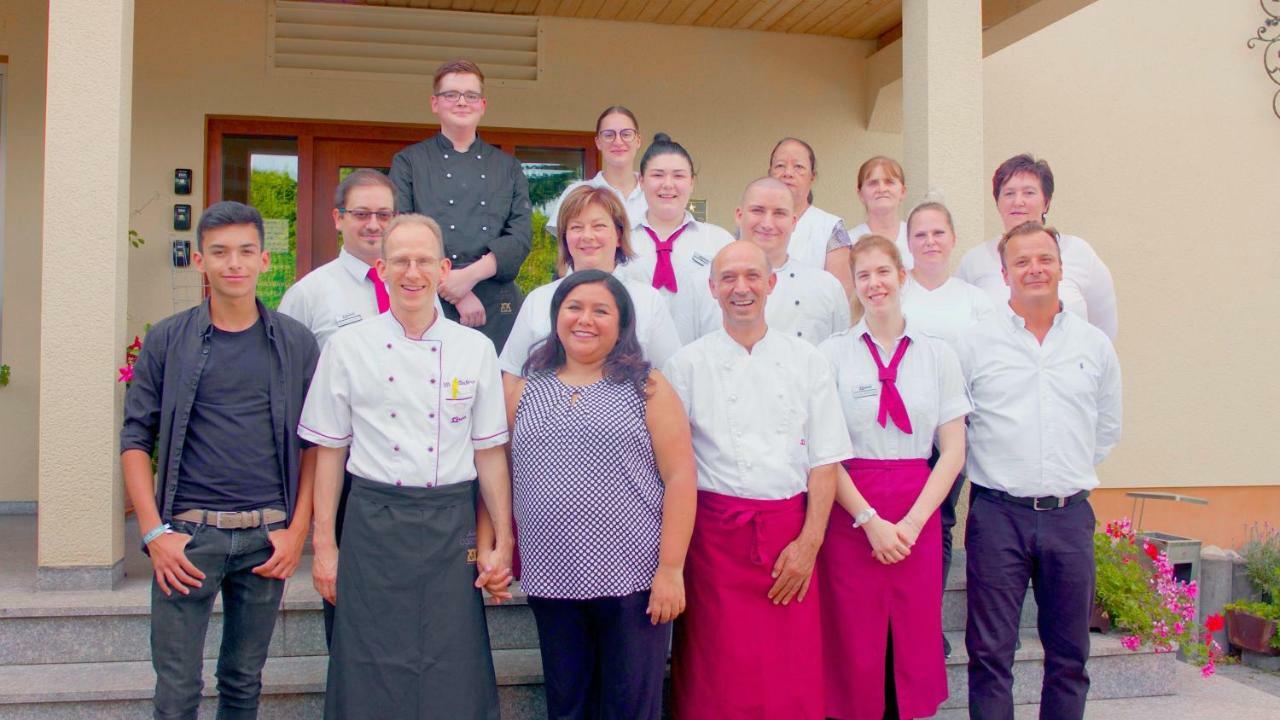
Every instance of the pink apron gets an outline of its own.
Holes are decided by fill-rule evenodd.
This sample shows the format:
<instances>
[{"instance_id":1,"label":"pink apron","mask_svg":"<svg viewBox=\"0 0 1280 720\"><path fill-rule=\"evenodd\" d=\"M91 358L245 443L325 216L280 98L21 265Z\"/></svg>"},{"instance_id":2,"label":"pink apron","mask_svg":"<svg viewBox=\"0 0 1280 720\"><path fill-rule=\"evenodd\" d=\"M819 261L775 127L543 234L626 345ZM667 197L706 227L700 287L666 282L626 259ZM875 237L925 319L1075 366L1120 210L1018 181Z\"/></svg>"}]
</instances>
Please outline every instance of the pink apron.
<instances>
[{"instance_id":1,"label":"pink apron","mask_svg":"<svg viewBox=\"0 0 1280 720\"><path fill-rule=\"evenodd\" d=\"M874 558L865 531L852 528L852 518L837 504L833 509L817 566L823 580L821 584L826 686L826 716L847 720L881 720L884 710L887 637L892 633L896 694L901 718L931 717L948 695L942 643L941 610L942 585L940 520L937 511L928 519L908 557L899 563L884 565ZM907 514L931 472L925 459L897 460L853 459L844 463L858 490L883 519L895 524Z\"/></svg>"},{"instance_id":2,"label":"pink apron","mask_svg":"<svg viewBox=\"0 0 1280 720\"><path fill-rule=\"evenodd\" d=\"M820 615L817 571L804 601L775 606L766 595L774 582L770 573L780 552L797 537L805 521L806 495L802 493L786 500L757 500L699 491L695 526L686 561L685 574L687 609L676 624L672 666L673 715L678 720L735 719L806 720L823 718L823 682Z\"/></svg>"}]
</instances>

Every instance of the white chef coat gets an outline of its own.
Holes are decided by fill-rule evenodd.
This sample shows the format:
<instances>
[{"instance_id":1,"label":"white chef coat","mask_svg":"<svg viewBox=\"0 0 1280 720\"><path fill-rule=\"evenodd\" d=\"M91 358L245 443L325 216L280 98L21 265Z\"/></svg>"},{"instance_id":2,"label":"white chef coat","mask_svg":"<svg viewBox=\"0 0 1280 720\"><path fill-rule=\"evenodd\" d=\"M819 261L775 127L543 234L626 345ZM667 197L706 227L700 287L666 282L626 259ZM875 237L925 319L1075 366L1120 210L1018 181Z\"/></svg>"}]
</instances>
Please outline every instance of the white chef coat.
<instances>
[{"instance_id":1,"label":"white chef coat","mask_svg":"<svg viewBox=\"0 0 1280 720\"><path fill-rule=\"evenodd\" d=\"M946 341L954 349L960 335L995 311L990 297L979 288L955 277L950 277L944 284L933 290L928 290L918 283L909 275L901 293L902 311L915 328Z\"/></svg>"},{"instance_id":2,"label":"white chef coat","mask_svg":"<svg viewBox=\"0 0 1280 720\"><path fill-rule=\"evenodd\" d=\"M476 479L474 451L504 444L508 438L505 404L495 351L491 341L478 331L438 316L420 341L407 338L398 320L390 311L335 335L322 353L305 402L298 431L300 437L323 447L351 447L346 469L354 475L384 483L432 487Z\"/></svg>"},{"instance_id":3,"label":"white chef coat","mask_svg":"<svg viewBox=\"0 0 1280 720\"><path fill-rule=\"evenodd\" d=\"M766 303L766 323L771 330L803 339L816 346L832 334L848 328L851 320L848 300L839 281L824 270L804 266L789 258L786 263L774 270L778 280ZM682 341L686 343L723 327L723 316L718 301L711 295L708 284L709 267L690 277L690 292L681 291L671 301L671 312Z\"/></svg>"},{"instance_id":4,"label":"white chef coat","mask_svg":"<svg viewBox=\"0 0 1280 720\"><path fill-rule=\"evenodd\" d=\"M862 336L870 332L864 320L849 330L834 335L820 345L819 350L835 367L836 382L847 430L852 440L854 457L866 459L909 459L928 458L933 450L937 427L967 414L971 409L959 363L954 352L944 340L925 332L908 317L904 332L890 348L876 344L882 362L888 367L903 336L911 339L898 367L895 385L906 407L913 432L907 435L890 420L882 428L877 421L882 387L877 366Z\"/></svg>"},{"instance_id":5,"label":"white chef coat","mask_svg":"<svg viewBox=\"0 0 1280 720\"><path fill-rule=\"evenodd\" d=\"M646 359L655 368L661 368L682 344L666 305L658 291L643 283L623 279L623 283L629 293L635 312L636 334ZM552 333L550 313L554 292L564 279L559 279L531 291L524 300L499 359L499 370L522 377L524 365L535 346Z\"/></svg>"},{"instance_id":6,"label":"white chef coat","mask_svg":"<svg viewBox=\"0 0 1280 720\"><path fill-rule=\"evenodd\" d=\"M1021 497L1066 496L1098 486L1095 466L1107 456L1120 438L1122 413L1120 364L1107 335L1072 312L1059 311L1042 345L1026 327L1024 320L1005 306L959 338L958 353L974 407L969 417L967 475L973 483Z\"/></svg>"},{"instance_id":7,"label":"white chef coat","mask_svg":"<svg viewBox=\"0 0 1280 720\"><path fill-rule=\"evenodd\" d=\"M852 244L851 238L845 229L842 218L811 205L802 213L797 222L788 245L789 258L802 266L820 270L825 269L826 256L831 250Z\"/></svg>"},{"instance_id":8,"label":"white chef coat","mask_svg":"<svg viewBox=\"0 0 1280 720\"><path fill-rule=\"evenodd\" d=\"M565 198L572 190L584 185L592 187L610 189L624 205L629 222L632 227L643 220L648 208L647 201L639 183L640 175L636 173L637 184L625 198L620 191L607 183L602 170L590 179L576 181L567 186L560 196L548 207L548 220L546 226L547 232L554 236L559 237L558 230L558 221L559 209Z\"/></svg>"},{"instance_id":9,"label":"white chef coat","mask_svg":"<svg viewBox=\"0 0 1280 720\"><path fill-rule=\"evenodd\" d=\"M914 258L909 249L907 225L904 220L900 225L898 237L889 239L894 241L901 254L904 268L910 271L914 266ZM864 236L872 233L868 224L864 223L857 226L848 233L853 244Z\"/></svg>"},{"instance_id":10,"label":"white chef coat","mask_svg":"<svg viewBox=\"0 0 1280 720\"><path fill-rule=\"evenodd\" d=\"M770 330L749 352L722 330L687 345L669 361L663 371L682 400L690 421L700 489L733 496L758 499L785 499L807 490L809 469L851 458L851 449L835 390L830 364L810 343Z\"/></svg>"},{"instance_id":11,"label":"white chef coat","mask_svg":"<svg viewBox=\"0 0 1280 720\"><path fill-rule=\"evenodd\" d=\"M1063 274L1059 287L1059 297L1065 308L1075 313L1103 331L1114 342L1118 333L1118 311L1113 279L1108 268L1091 246L1084 240L1076 236L1061 234L1059 240ZM969 250L964 256L956 272L956 276L984 290L991 296L996 307L1005 307L1010 297L1010 291L1003 277L998 250L998 237Z\"/></svg>"},{"instance_id":12,"label":"white chef coat","mask_svg":"<svg viewBox=\"0 0 1280 720\"><path fill-rule=\"evenodd\" d=\"M378 315L375 287L366 275L371 267L342 248L337 258L313 270L295 283L286 291L279 305L279 311L297 320L312 330L321 349L324 349L329 339L338 329Z\"/></svg>"},{"instance_id":13,"label":"white chef coat","mask_svg":"<svg viewBox=\"0 0 1280 720\"><path fill-rule=\"evenodd\" d=\"M687 227L675 242L671 257L679 291L683 291L681 280L699 267L709 267L716 253L734 239L728 232L716 225L696 221L691 214L686 212L685 223ZM635 257L618 267L614 274L620 278L632 280L652 286L656 260L655 244L645 229L647 222L642 219L631 228L631 241ZM668 301L672 293L664 287L658 290Z\"/></svg>"}]
</instances>

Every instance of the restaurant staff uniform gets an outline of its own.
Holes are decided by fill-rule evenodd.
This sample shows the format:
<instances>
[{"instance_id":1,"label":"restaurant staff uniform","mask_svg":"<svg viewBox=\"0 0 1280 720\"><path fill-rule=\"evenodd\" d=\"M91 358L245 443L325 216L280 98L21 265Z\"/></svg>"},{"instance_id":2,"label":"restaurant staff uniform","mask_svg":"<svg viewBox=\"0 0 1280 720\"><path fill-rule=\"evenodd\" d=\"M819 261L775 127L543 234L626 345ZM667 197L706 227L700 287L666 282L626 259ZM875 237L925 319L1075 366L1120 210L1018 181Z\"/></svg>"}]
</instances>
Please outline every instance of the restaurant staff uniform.
<instances>
[{"instance_id":1,"label":"restaurant staff uniform","mask_svg":"<svg viewBox=\"0 0 1280 720\"><path fill-rule=\"evenodd\" d=\"M658 289L669 302L672 296L684 289L679 286L679 279L691 274L695 268L708 267L719 250L733 241L733 236L719 226L695 220L691 213L686 212L684 224L667 238L663 238L643 219L631 228L631 242L635 256L615 270L615 275L622 279L636 280Z\"/></svg>"},{"instance_id":2,"label":"restaurant staff uniform","mask_svg":"<svg viewBox=\"0 0 1280 720\"><path fill-rule=\"evenodd\" d=\"M851 239L840 217L810 205L800 216L793 231L788 247L788 254L791 260L801 266L819 270L825 269L826 254L834 250L852 245Z\"/></svg>"},{"instance_id":3,"label":"restaurant staff uniform","mask_svg":"<svg viewBox=\"0 0 1280 720\"><path fill-rule=\"evenodd\" d=\"M894 242L900 253L904 268L909 271L914 268L914 259L909 249L907 227L906 221L901 221L897 238L887 238ZM868 224L862 223L849 232L850 240L855 244L863 237L872 233Z\"/></svg>"},{"instance_id":4,"label":"restaurant staff uniform","mask_svg":"<svg viewBox=\"0 0 1280 720\"><path fill-rule=\"evenodd\" d=\"M612 191L625 208L629 224L632 228L643 221L648 208L647 201L639 182L640 175L636 173L637 184L628 195L624 196L621 191L608 183L605 178L602 170L590 179L576 181L567 186L558 198L548 208L548 220L546 226L546 231L556 237L560 237L559 230L559 210L565 198L572 191L582 186L587 186L595 188L606 188Z\"/></svg>"},{"instance_id":5,"label":"restaurant staff uniform","mask_svg":"<svg viewBox=\"0 0 1280 720\"><path fill-rule=\"evenodd\" d=\"M420 340L410 338L390 311L335 335L323 354L297 431L302 438L327 447L350 447L347 469L353 476L337 579L338 602L326 693L326 718L498 718L497 693L481 593L476 587L475 498L477 487L474 451L504 444L508 439L503 393L493 346L481 333L438 316Z\"/></svg>"},{"instance_id":6,"label":"restaurant staff uniform","mask_svg":"<svg viewBox=\"0 0 1280 720\"><path fill-rule=\"evenodd\" d=\"M697 515L685 565L687 609L677 622L672 663L672 693L675 718L823 718L823 678L818 588L824 579L815 571L806 600L775 605L767 596L775 580L770 575L779 555L799 534L804 525L809 472L814 468L835 463L852 456L829 364L810 343L771 329L748 351L722 330L686 345L663 369L681 399L690 420L698 477Z\"/></svg>"}]
</instances>

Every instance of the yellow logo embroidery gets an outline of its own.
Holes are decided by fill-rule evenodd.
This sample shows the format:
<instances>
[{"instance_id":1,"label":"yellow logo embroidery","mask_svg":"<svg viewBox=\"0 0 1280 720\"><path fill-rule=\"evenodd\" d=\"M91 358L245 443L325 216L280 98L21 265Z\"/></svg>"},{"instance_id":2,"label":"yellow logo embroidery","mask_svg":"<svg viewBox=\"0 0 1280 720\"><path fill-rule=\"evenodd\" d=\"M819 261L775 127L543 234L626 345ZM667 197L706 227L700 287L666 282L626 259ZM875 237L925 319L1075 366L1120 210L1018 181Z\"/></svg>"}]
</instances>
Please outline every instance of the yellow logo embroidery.
<instances>
[{"instance_id":1,"label":"yellow logo embroidery","mask_svg":"<svg viewBox=\"0 0 1280 720\"><path fill-rule=\"evenodd\" d=\"M510 314L513 312L512 308L512 304L509 302L502 302L499 306L499 312L502 314Z\"/></svg>"},{"instance_id":2,"label":"yellow logo embroidery","mask_svg":"<svg viewBox=\"0 0 1280 720\"><path fill-rule=\"evenodd\" d=\"M466 556L466 562L469 564L475 564L477 561L477 552L476 548L468 548Z\"/></svg>"},{"instance_id":3,"label":"yellow logo embroidery","mask_svg":"<svg viewBox=\"0 0 1280 720\"><path fill-rule=\"evenodd\" d=\"M451 399L458 399L458 392L459 382L457 377L454 377L451 382Z\"/></svg>"}]
</instances>

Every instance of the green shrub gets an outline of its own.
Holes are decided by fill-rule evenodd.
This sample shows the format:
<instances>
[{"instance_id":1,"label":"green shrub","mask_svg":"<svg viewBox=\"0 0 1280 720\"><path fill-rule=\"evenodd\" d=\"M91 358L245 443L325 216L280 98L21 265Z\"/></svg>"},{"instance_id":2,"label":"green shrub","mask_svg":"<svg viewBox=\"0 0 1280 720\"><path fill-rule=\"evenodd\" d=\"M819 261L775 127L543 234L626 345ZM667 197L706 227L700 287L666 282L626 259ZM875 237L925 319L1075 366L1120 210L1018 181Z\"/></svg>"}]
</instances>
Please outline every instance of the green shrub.
<instances>
[{"instance_id":1,"label":"green shrub","mask_svg":"<svg viewBox=\"0 0 1280 720\"><path fill-rule=\"evenodd\" d=\"M534 211L531 249L517 276L516 281L522 292L526 294L535 288L550 282L554 276L557 253L556 239L545 230L549 217L538 211Z\"/></svg>"}]
</instances>

